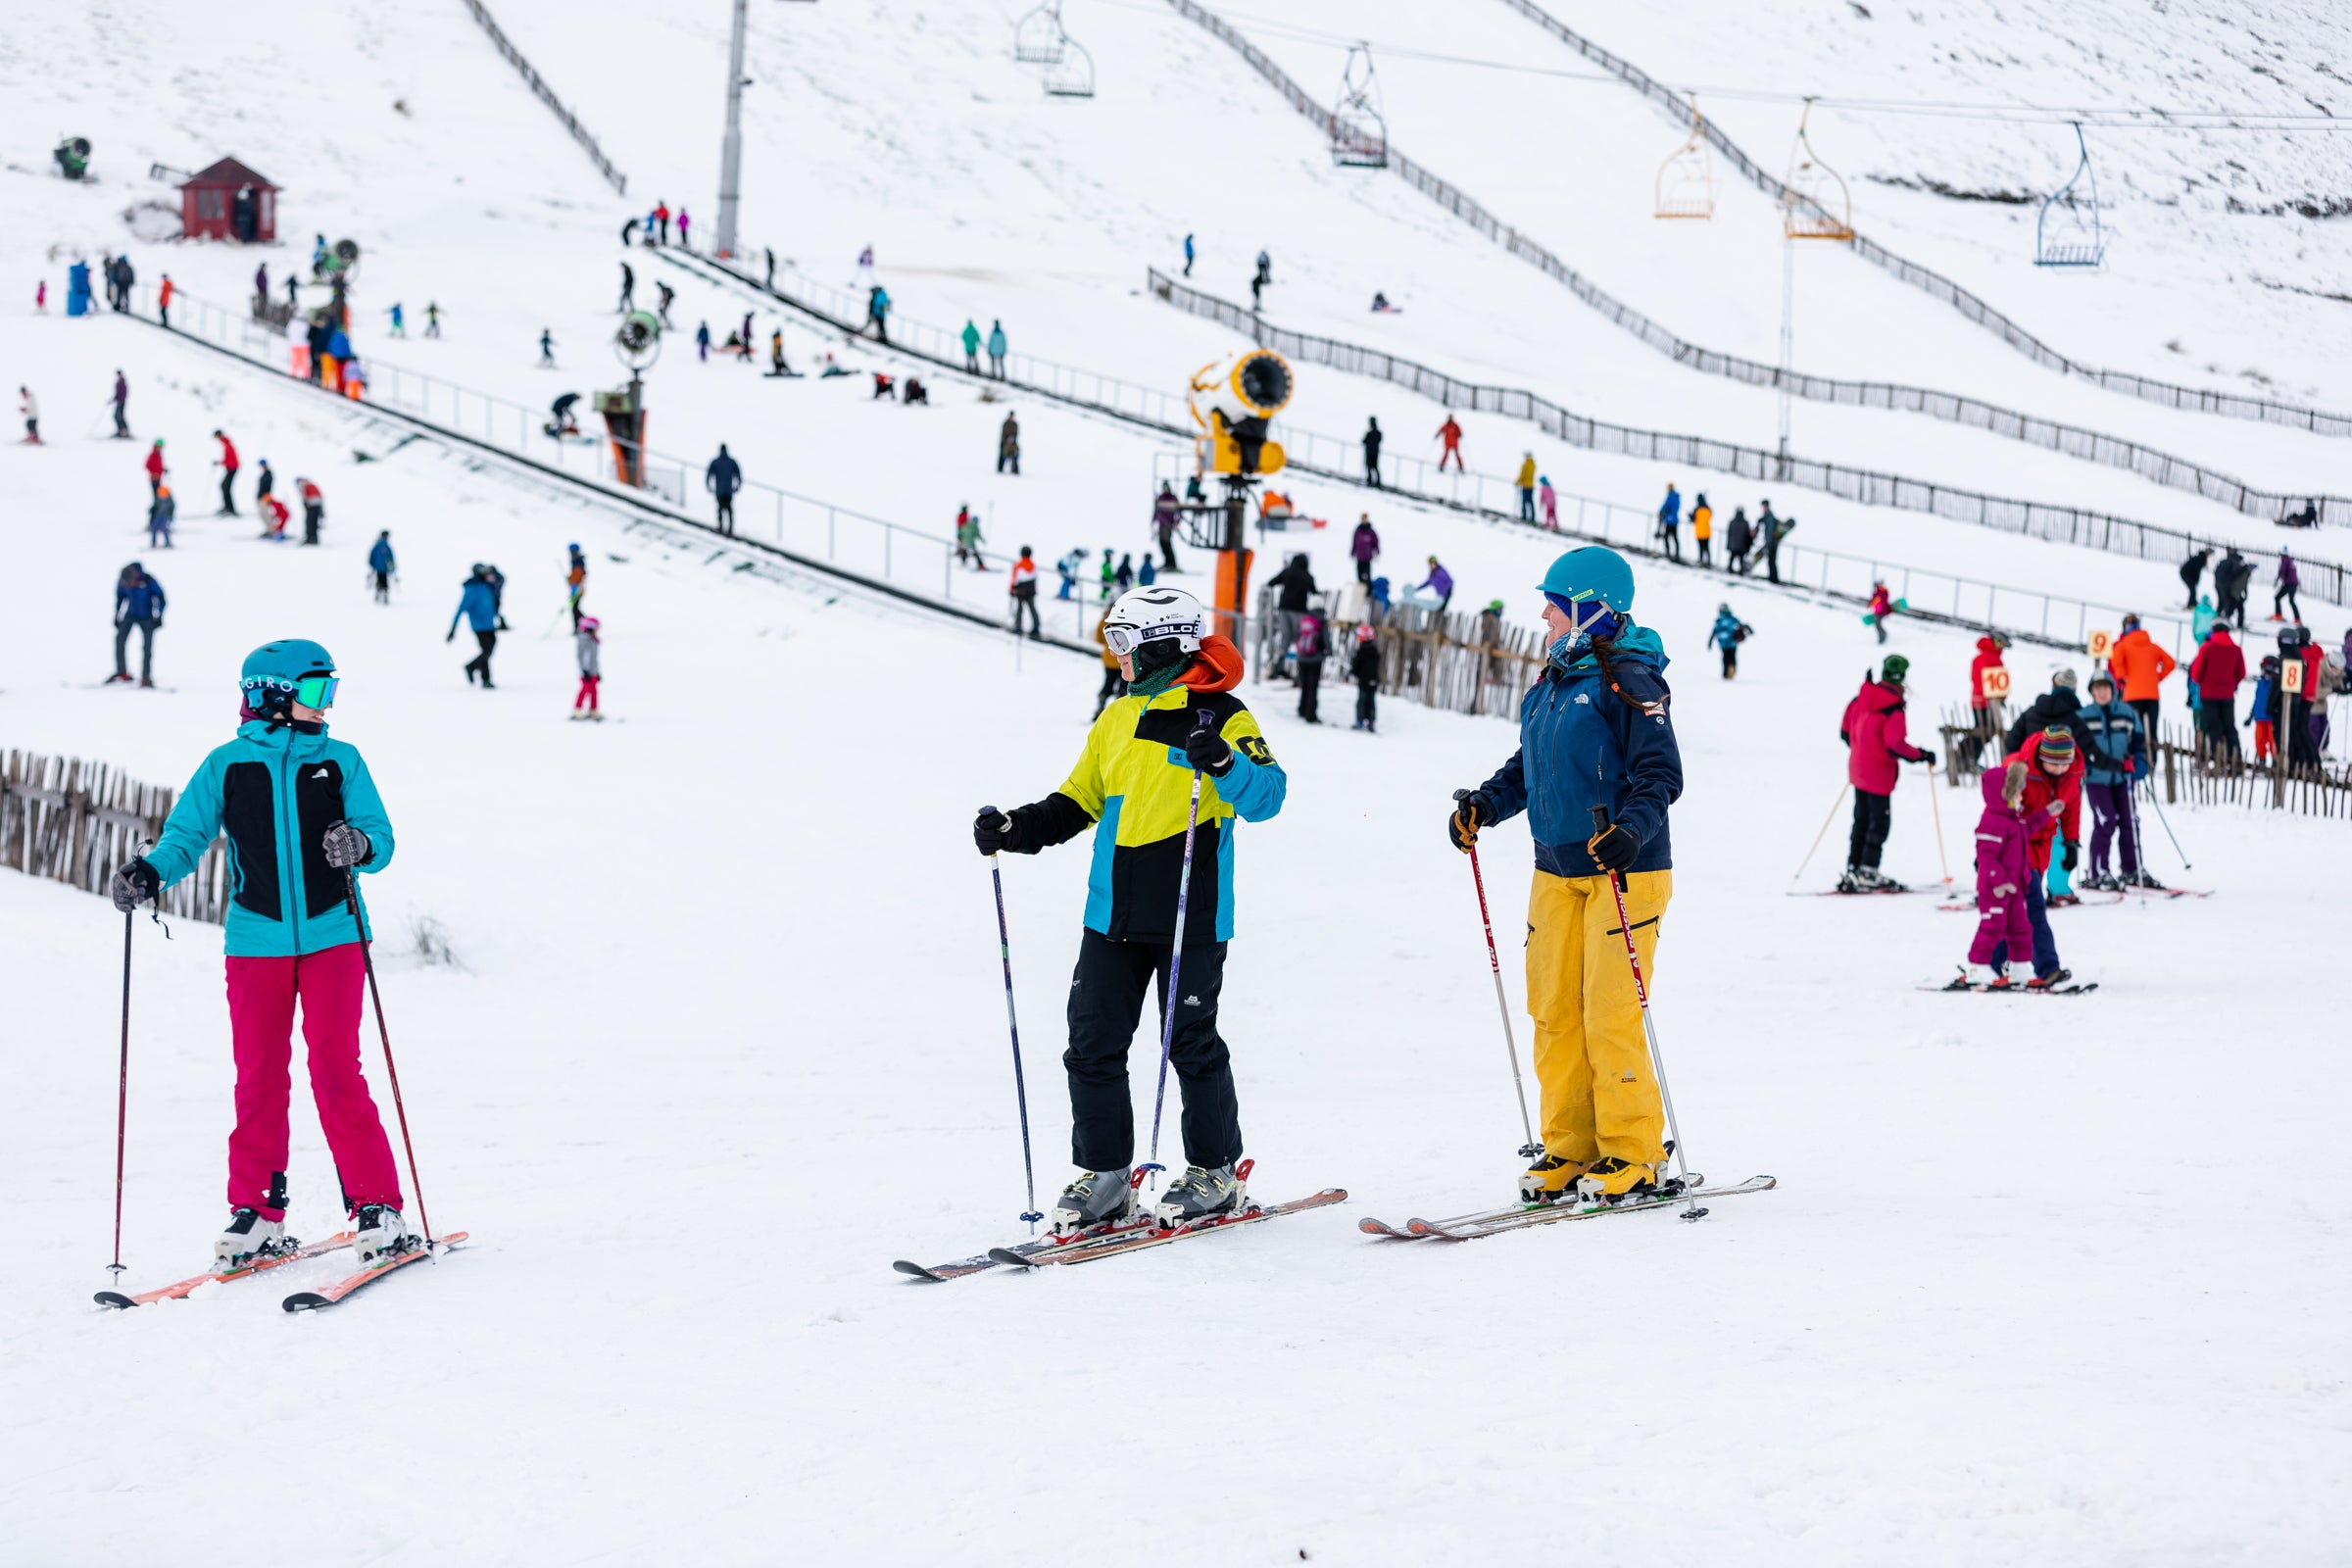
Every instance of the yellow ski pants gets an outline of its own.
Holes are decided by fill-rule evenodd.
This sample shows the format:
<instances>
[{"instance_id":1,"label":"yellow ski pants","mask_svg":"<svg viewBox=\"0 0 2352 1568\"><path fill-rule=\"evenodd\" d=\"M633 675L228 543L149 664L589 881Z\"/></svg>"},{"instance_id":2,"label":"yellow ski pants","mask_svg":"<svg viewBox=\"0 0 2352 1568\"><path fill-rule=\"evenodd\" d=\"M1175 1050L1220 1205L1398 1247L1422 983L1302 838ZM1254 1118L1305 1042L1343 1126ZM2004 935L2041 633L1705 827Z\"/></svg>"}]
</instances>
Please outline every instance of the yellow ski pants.
<instances>
[{"instance_id":1,"label":"yellow ski pants","mask_svg":"<svg viewBox=\"0 0 2352 1568\"><path fill-rule=\"evenodd\" d=\"M1527 962L1529 1008L1534 1020L1534 1065L1541 1089L1543 1142L1549 1154L1588 1163L1608 1156L1641 1163L1664 1160L1662 1107L1609 877L1560 877L1537 870L1531 894ZM1646 985L1655 988L1654 955L1661 917L1672 894L1672 872L1663 870L1627 875L1624 899Z\"/></svg>"}]
</instances>

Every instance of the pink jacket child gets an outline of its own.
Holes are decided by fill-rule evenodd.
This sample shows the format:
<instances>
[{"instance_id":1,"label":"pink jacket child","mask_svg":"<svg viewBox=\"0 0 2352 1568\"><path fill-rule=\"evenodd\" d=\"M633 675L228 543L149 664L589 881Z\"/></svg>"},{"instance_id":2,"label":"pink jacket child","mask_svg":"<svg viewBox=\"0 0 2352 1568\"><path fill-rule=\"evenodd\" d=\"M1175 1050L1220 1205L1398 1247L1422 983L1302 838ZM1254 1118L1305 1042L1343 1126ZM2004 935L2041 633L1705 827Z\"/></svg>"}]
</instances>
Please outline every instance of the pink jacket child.
<instances>
[{"instance_id":1,"label":"pink jacket child","mask_svg":"<svg viewBox=\"0 0 2352 1568\"><path fill-rule=\"evenodd\" d=\"M2022 761L1984 769L1980 782L1986 807L1976 829L1977 896L1980 923L1969 952L1968 983L2005 990L2011 981L1990 968L1992 953L2005 942L2011 956L2031 955L2034 949L2025 889L2033 874L2029 864L2028 843L2048 817L2048 807L2028 813L2023 807L2027 771ZM2018 959L2012 966L2031 972L2030 959Z\"/></svg>"}]
</instances>

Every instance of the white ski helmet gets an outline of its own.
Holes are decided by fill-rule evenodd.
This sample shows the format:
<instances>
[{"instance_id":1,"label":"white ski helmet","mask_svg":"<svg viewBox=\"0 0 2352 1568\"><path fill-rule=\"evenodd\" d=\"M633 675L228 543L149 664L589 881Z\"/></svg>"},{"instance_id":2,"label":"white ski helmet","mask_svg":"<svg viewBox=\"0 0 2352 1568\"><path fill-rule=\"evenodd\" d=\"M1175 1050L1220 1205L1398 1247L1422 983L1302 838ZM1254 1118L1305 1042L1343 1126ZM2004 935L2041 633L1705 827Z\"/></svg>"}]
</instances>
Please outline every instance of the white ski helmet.
<instances>
[{"instance_id":1,"label":"white ski helmet","mask_svg":"<svg viewBox=\"0 0 2352 1568\"><path fill-rule=\"evenodd\" d=\"M1202 639L1212 628L1197 597L1181 589L1157 585L1132 589L1114 601L1102 624L1103 641L1114 655L1130 655L1143 643L1173 638L1185 654L1198 653Z\"/></svg>"}]
</instances>

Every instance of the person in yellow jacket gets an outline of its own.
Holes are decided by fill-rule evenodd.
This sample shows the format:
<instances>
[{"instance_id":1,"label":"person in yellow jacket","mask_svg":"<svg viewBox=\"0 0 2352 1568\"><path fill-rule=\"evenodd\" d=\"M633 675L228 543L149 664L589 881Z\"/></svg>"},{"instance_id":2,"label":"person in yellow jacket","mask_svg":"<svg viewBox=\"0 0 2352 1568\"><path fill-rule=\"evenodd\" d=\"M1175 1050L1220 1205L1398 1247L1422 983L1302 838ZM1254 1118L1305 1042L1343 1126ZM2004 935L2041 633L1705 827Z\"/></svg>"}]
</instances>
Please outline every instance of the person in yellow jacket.
<instances>
[{"instance_id":1,"label":"person in yellow jacket","mask_svg":"<svg viewBox=\"0 0 2352 1568\"><path fill-rule=\"evenodd\" d=\"M1079 1235L1119 1225L1134 1216L1134 1128L1126 1060L1144 1003L1156 978L1165 1016L1171 958L1182 942L1170 1064L1180 1085L1186 1173L1166 1190L1154 1215L1162 1225L1191 1223L1243 1209L1248 1199L1239 1171L1243 1149L1229 1052L1215 1025L1226 949L1234 929L1234 820L1268 820L1280 811L1288 784L1254 718L1233 692L1243 674L1242 656L1188 592L1158 585L1131 590L1114 602L1100 630L1129 688L1095 720L1074 769L1057 791L1008 813L983 807L974 822L974 840L981 854L1033 854L1094 828L1087 904L1067 1013L1069 1044L1064 1055L1073 1111L1072 1160L1082 1169L1061 1195L1051 1216L1056 1234ZM1184 870L1196 780L1199 816Z\"/></svg>"},{"instance_id":2,"label":"person in yellow jacket","mask_svg":"<svg viewBox=\"0 0 2352 1568\"><path fill-rule=\"evenodd\" d=\"M1697 564L1703 568L1711 565L1712 510L1704 493L1698 493L1691 515L1692 530L1697 550Z\"/></svg>"},{"instance_id":3,"label":"person in yellow jacket","mask_svg":"<svg viewBox=\"0 0 2352 1568\"><path fill-rule=\"evenodd\" d=\"M1532 451L1524 454L1514 480L1519 493L1520 521L1532 523L1537 521L1536 501L1536 489L1538 482L1538 469Z\"/></svg>"},{"instance_id":4,"label":"person in yellow jacket","mask_svg":"<svg viewBox=\"0 0 2352 1568\"><path fill-rule=\"evenodd\" d=\"M1480 831L1527 811L1537 859L1528 918L1527 980L1542 1108L1542 1154L1519 1180L1525 1201L1606 1201L1660 1190L1667 1157L1661 1094L1650 1057L1612 878L1622 878L1625 909L1645 980L1654 988L1656 943L1673 885L1667 808L1682 791L1682 771L1663 673L1667 660L1656 634L1632 622L1634 578L1623 556L1595 545L1558 557L1544 580L1544 624L1552 636L1544 672L1522 701L1520 749L1484 785L1459 797L1447 824L1450 841L1467 854Z\"/></svg>"}]
</instances>

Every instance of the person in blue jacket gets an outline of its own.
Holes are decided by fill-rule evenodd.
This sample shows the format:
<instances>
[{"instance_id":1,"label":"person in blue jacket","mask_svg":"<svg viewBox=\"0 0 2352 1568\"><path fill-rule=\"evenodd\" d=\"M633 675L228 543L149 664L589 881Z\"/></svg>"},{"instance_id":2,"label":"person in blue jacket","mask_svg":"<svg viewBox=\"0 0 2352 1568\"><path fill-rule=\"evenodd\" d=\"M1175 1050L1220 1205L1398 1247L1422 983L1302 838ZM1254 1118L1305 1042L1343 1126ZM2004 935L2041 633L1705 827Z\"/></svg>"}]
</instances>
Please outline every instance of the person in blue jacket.
<instances>
[{"instance_id":1,"label":"person in blue jacket","mask_svg":"<svg viewBox=\"0 0 2352 1568\"><path fill-rule=\"evenodd\" d=\"M119 577L115 604L116 655L117 668L107 683L130 681L126 665L127 642L134 628L141 634L141 670L137 683L144 688L152 688L152 657L154 633L161 627L167 603L161 584L144 572L142 564L134 562L125 566Z\"/></svg>"},{"instance_id":2,"label":"person in blue jacket","mask_svg":"<svg viewBox=\"0 0 2352 1568\"><path fill-rule=\"evenodd\" d=\"M1728 603L1720 605L1717 616L1706 640L1720 650L1723 679L1736 678L1738 647L1754 629L1740 620L1734 612Z\"/></svg>"},{"instance_id":3,"label":"person in blue jacket","mask_svg":"<svg viewBox=\"0 0 2352 1568\"><path fill-rule=\"evenodd\" d=\"M1643 982L1654 987L1656 942L1673 884L1667 809L1682 792L1683 774L1663 672L1668 662L1658 636L1631 619L1635 580L1623 556L1595 545L1561 555L1544 578L1544 624L1551 637L1544 671L1522 700L1520 749L1478 789L1461 794L1447 822L1450 841L1467 854L1481 830L1527 812L1537 859L1528 918L1527 978L1543 1115L1540 1155L1519 1181L1524 1201L1610 1201L1661 1190L1667 1156L1661 1094L1651 1061L1612 878L1622 879L1625 915L1638 949Z\"/></svg>"},{"instance_id":4,"label":"person in blue jacket","mask_svg":"<svg viewBox=\"0 0 2352 1568\"><path fill-rule=\"evenodd\" d=\"M395 554L389 542L389 530L380 531L368 556L368 564L372 575L373 601L378 604L388 605L390 580L397 568Z\"/></svg>"},{"instance_id":5,"label":"person in blue jacket","mask_svg":"<svg viewBox=\"0 0 2352 1568\"><path fill-rule=\"evenodd\" d=\"M2078 726L2088 734L2083 797L2091 808L2094 824L2088 848L2088 871L2083 886L2116 892L2128 886L2160 887L2144 870L2132 793L2133 781L2149 771L2149 756L2142 716L2117 695L2113 678L2104 669L2092 675L2089 686L2092 701L2078 710ZM2109 874L2109 846L2120 838L2121 878Z\"/></svg>"},{"instance_id":6,"label":"person in blue jacket","mask_svg":"<svg viewBox=\"0 0 2352 1568\"><path fill-rule=\"evenodd\" d=\"M214 838L224 837L227 857L226 983L236 1073L234 1127L228 1145L230 1221L216 1244L216 1268L239 1268L298 1247L285 1233L292 1030L299 1003L313 1091L347 1210L357 1220L355 1250L364 1267L412 1246L389 1142L362 1072L360 1039L368 928L351 873L384 870L394 854L394 833L364 759L350 744L327 738L325 717L339 688L331 656L315 641L282 638L255 650L242 665L240 721L235 738L210 752L188 782L153 849L118 868L110 885L114 906L127 915L199 867Z\"/></svg>"},{"instance_id":7,"label":"person in blue jacket","mask_svg":"<svg viewBox=\"0 0 2352 1568\"><path fill-rule=\"evenodd\" d=\"M444 642L453 641L460 620L466 621L476 637L480 652L464 667L469 684L477 679L484 690L494 689L490 662L496 644L500 611L493 570L487 564L476 563L462 589L461 600Z\"/></svg>"}]
</instances>

